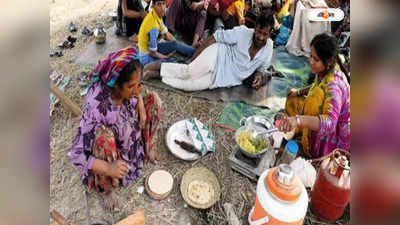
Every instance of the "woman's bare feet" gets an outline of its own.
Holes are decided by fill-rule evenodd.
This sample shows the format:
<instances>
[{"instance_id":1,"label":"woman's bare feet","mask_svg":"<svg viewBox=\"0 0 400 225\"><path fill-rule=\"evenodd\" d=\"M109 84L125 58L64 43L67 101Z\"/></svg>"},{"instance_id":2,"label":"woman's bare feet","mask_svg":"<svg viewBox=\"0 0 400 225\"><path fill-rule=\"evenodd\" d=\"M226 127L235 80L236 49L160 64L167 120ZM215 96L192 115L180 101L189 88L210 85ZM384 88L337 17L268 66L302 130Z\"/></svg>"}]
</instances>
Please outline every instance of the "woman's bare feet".
<instances>
[{"instance_id":1,"label":"woman's bare feet","mask_svg":"<svg viewBox=\"0 0 400 225\"><path fill-rule=\"evenodd\" d=\"M105 209L111 211L118 207L118 201L117 196L114 190L112 190L107 193L103 193L102 196L104 201Z\"/></svg>"},{"instance_id":2,"label":"woman's bare feet","mask_svg":"<svg viewBox=\"0 0 400 225\"><path fill-rule=\"evenodd\" d=\"M156 164L156 160L157 160L156 154L155 154L154 150L154 149L147 152L149 157L150 162L154 163L155 164Z\"/></svg>"}]
</instances>

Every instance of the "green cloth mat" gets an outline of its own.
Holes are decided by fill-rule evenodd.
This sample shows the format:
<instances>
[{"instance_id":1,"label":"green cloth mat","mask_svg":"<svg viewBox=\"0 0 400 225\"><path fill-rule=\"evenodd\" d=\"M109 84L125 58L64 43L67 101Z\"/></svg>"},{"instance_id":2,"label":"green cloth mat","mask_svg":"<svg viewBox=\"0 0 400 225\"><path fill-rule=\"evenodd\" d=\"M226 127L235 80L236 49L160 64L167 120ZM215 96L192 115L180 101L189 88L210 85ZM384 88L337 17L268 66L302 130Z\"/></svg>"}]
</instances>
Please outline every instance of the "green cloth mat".
<instances>
[{"instance_id":1,"label":"green cloth mat","mask_svg":"<svg viewBox=\"0 0 400 225\"><path fill-rule=\"evenodd\" d=\"M278 111L271 109L254 106L239 102L231 102L226 105L221 115L216 122L217 126L233 131L236 131L240 126L240 120L254 115L262 115L268 117L272 122L275 115Z\"/></svg>"},{"instance_id":2,"label":"green cloth mat","mask_svg":"<svg viewBox=\"0 0 400 225\"><path fill-rule=\"evenodd\" d=\"M285 78L273 77L271 81L271 88L269 96L267 100L269 108L277 110L283 109L285 104L287 91L293 88L300 88L306 86L311 72L309 65L308 58L304 57L299 57L289 54L286 50L284 46L280 46L274 49L274 57L273 64L276 70L281 72L285 74Z\"/></svg>"},{"instance_id":3,"label":"green cloth mat","mask_svg":"<svg viewBox=\"0 0 400 225\"><path fill-rule=\"evenodd\" d=\"M284 46L280 46L275 49L276 53L274 64L276 70L280 71L286 75L285 79L276 77L271 81L276 85L272 85L272 94L281 97L285 97L287 92L289 88L298 88L302 87L306 85L310 75L311 71L308 58L304 57L299 57L289 54L286 50Z\"/></svg>"},{"instance_id":4,"label":"green cloth mat","mask_svg":"<svg viewBox=\"0 0 400 225\"><path fill-rule=\"evenodd\" d=\"M231 102L226 105L217 122L217 126L219 126L234 131L240 127L240 120L253 115L264 115L273 121L274 115L279 111L283 110L285 105L287 91L293 88L300 88L306 86L311 71L309 65L308 58L304 57L299 57L289 54L286 50L284 46L280 46L274 49L274 56L273 63L276 70L285 74L285 78L273 77L272 80L270 94L268 98L268 108L263 108L246 104L241 102Z\"/></svg>"}]
</instances>

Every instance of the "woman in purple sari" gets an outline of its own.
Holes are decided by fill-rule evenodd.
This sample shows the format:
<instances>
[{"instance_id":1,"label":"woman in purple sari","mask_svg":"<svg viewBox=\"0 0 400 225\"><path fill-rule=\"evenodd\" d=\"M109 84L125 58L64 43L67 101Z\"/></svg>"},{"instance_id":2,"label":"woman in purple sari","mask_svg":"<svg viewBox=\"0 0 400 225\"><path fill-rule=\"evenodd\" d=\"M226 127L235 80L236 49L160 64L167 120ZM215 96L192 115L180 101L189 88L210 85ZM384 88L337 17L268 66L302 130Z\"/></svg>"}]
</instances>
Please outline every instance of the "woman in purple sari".
<instances>
[{"instance_id":1,"label":"woman in purple sari","mask_svg":"<svg viewBox=\"0 0 400 225\"><path fill-rule=\"evenodd\" d=\"M100 61L95 70L91 75L93 83L88 92L79 128L71 149L71 161L82 175L83 183L90 188L94 188L101 193L107 209L114 209L116 202L115 189L121 186L125 186L138 179L142 172L145 156L154 161L154 155L150 150L149 143L158 126L161 112L161 103L156 93L150 93L142 98L140 94L141 90L141 75L142 71L140 62L136 57L136 50L132 48L126 48L109 54L107 59ZM143 131L145 137L141 136ZM152 133L148 134L149 129Z\"/></svg>"}]
</instances>

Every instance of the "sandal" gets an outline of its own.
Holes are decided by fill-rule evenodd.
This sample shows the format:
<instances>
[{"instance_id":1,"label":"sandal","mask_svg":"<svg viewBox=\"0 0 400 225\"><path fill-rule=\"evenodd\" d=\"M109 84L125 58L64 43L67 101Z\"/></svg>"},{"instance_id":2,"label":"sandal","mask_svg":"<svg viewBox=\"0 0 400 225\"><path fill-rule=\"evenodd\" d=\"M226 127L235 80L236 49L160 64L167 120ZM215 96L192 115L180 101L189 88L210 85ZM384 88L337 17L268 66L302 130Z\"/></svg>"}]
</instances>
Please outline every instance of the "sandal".
<instances>
[{"instance_id":1,"label":"sandal","mask_svg":"<svg viewBox=\"0 0 400 225\"><path fill-rule=\"evenodd\" d=\"M59 57L63 56L63 54L61 50L54 50L50 52L50 57Z\"/></svg>"},{"instance_id":2,"label":"sandal","mask_svg":"<svg viewBox=\"0 0 400 225\"><path fill-rule=\"evenodd\" d=\"M76 37L68 36L67 39L68 41L72 43L72 44L76 42L77 38Z\"/></svg>"},{"instance_id":3,"label":"sandal","mask_svg":"<svg viewBox=\"0 0 400 225\"><path fill-rule=\"evenodd\" d=\"M86 72L81 72L79 78L79 85L82 86L87 86L89 84L88 80L88 76Z\"/></svg>"},{"instance_id":4,"label":"sandal","mask_svg":"<svg viewBox=\"0 0 400 225\"><path fill-rule=\"evenodd\" d=\"M73 43L67 40L68 41L65 41L57 46L60 48L63 49L67 49L72 48L74 47Z\"/></svg>"},{"instance_id":5,"label":"sandal","mask_svg":"<svg viewBox=\"0 0 400 225\"><path fill-rule=\"evenodd\" d=\"M82 34L88 36L92 36L93 35L93 31L90 30L85 26L82 31Z\"/></svg>"},{"instance_id":6,"label":"sandal","mask_svg":"<svg viewBox=\"0 0 400 225\"><path fill-rule=\"evenodd\" d=\"M74 23L72 21L69 26L70 33L71 32L76 32L77 30L77 29Z\"/></svg>"}]
</instances>

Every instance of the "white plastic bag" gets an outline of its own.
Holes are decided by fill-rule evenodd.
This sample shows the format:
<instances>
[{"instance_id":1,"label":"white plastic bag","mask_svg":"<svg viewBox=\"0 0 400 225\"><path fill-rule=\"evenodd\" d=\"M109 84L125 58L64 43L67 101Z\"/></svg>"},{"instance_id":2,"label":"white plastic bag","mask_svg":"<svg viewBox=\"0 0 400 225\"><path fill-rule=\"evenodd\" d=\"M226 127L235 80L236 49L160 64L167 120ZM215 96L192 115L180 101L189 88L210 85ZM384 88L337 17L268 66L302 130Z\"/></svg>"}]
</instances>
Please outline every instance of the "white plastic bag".
<instances>
[{"instance_id":1,"label":"white plastic bag","mask_svg":"<svg viewBox=\"0 0 400 225\"><path fill-rule=\"evenodd\" d=\"M312 188L315 182L316 178L316 173L317 175L315 168L311 165L312 164L304 159L304 158L299 157L290 163L290 165L295 173L300 179L306 187L308 187Z\"/></svg>"}]
</instances>

